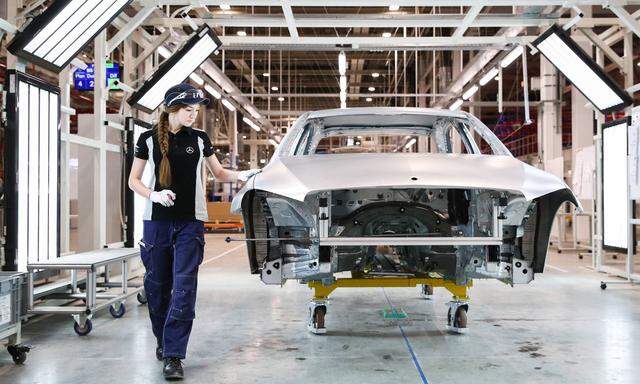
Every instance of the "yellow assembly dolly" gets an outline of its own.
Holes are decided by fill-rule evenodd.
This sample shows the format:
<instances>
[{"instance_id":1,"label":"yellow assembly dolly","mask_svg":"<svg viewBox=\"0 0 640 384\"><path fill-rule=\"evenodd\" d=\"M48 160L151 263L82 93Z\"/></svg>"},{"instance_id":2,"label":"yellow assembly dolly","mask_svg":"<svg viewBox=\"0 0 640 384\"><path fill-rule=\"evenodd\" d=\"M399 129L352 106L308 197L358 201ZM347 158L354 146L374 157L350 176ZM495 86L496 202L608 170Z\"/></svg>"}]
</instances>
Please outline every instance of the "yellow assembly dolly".
<instances>
[{"instance_id":1,"label":"yellow assembly dolly","mask_svg":"<svg viewBox=\"0 0 640 384\"><path fill-rule=\"evenodd\" d=\"M314 295L309 304L308 330L315 334L326 334L325 317L327 311L328 297L336 288L357 288L378 287L382 288L399 287L415 287L422 284L422 295L426 297L432 294L435 287L442 287L446 289L453 295L452 299L448 304L447 326L449 330L458 333L464 333L467 328L467 313L469 305L469 298L466 290L472 286L472 281L468 280L467 285L458 285L454 282L440 278L404 278L396 277L382 278L338 278L326 285L321 281L307 281L308 287L314 289Z\"/></svg>"}]
</instances>

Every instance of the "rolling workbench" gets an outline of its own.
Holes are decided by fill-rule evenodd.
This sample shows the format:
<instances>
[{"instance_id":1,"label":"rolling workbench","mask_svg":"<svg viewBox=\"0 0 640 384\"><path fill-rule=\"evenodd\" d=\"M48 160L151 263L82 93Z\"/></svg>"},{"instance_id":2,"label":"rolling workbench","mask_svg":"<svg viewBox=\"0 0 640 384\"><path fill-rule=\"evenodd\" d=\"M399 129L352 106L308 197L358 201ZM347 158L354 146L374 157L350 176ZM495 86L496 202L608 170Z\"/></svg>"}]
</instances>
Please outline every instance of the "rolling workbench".
<instances>
[{"instance_id":1,"label":"rolling workbench","mask_svg":"<svg viewBox=\"0 0 640 384\"><path fill-rule=\"evenodd\" d=\"M147 303L142 286L130 284L128 280L128 267L131 260L140 256L139 248L107 248L101 250L79 253L47 261L29 263L27 267L28 273L28 314L67 314L72 316L74 320L74 331L81 336L89 334L92 329L91 319L96 312L107 307L114 318L121 318L126 311L124 303L127 297L137 294L139 303ZM45 305L49 301L46 297L39 299L44 302L34 306L34 275L40 271L63 271L66 270L71 271L72 285L70 293L57 293L52 298L57 300L62 299L63 305ZM108 266L118 263L122 265L122 274L119 282L109 282ZM79 288L77 273L83 271L87 273L84 283L85 288L83 293ZM76 300L81 299L85 302L84 306L67 305L69 300ZM98 289L107 289L120 287L122 292L98 292ZM98 270L105 266L105 270L102 281L98 282Z\"/></svg>"}]
</instances>

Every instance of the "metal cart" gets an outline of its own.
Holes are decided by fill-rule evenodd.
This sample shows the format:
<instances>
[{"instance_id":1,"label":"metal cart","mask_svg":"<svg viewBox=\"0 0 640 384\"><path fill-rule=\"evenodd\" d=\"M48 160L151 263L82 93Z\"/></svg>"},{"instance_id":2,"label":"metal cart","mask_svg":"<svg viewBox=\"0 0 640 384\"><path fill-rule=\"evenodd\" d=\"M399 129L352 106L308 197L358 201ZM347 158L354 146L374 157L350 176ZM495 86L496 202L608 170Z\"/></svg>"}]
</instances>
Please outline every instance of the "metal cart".
<instances>
[{"instance_id":1,"label":"metal cart","mask_svg":"<svg viewBox=\"0 0 640 384\"><path fill-rule=\"evenodd\" d=\"M91 319L94 313L109 306L109 311L114 318L121 318L125 313L125 307L124 303L127 297L138 294L138 300L142 303L146 302L142 286L130 284L128 280L128 263L132 259L140 256L139 248L118 248L79 253L44 262L34 262L27 265L29 298L28 314L67 314L72 316L74 320L74 330L79 336L84 336L90 333L92 329ZM85 306L46 305L46 297L43 304L34 305L34 274L38 271L61 271L70 269L72 278L72 286L71 293L56 294L51 297L57 299L81 299L85 301ZM109 281L108 268L105 268L103 281L98 282L98 269L116 263L122 263L122 274L120 283ZM86 271L85 288L84 292L78 290L77 271ZM98 292L99 288L107 289L116 287L121 287L121 293L110 293Z\"/></svg>"},{"instance_id":2,"label":"metal cart","mask_svg":"<svg viewBox=\"0 0 640 384\"><path fill-rule=\"evenodd\" d=\"M27 274L23 272L0 272L0 340L8 339L7 349L16 364L20 364L24 363L27 357L30 347L21 344L21 334L22 306L22 289L27 280Z\"/></svg>"}]
</instances>

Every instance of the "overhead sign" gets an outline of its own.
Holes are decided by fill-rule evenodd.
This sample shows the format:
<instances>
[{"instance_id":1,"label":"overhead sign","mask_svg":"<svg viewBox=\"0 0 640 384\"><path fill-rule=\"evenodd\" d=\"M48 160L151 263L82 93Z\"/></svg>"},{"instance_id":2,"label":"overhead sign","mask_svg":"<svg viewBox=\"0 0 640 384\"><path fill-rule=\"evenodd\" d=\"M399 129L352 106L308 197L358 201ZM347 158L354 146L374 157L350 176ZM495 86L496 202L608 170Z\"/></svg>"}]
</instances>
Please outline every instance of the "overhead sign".
<instances>
[{"instance_id":1,"label":"overhead sign","mask_svg":"<svg viewBox=\"0 0 640 384\"><path fill-rule=\"evenodd\" d=\"M94 64L88 64L87 70L77 69L74 73L74 87L76 90L83 91L93 90L95 83L95 73ZM119 63L106 62L106 81L105 83L109 89L116 90L121 89L113 84L114 82L120 80L119 73Z\"/></svg>"}]
</instances>

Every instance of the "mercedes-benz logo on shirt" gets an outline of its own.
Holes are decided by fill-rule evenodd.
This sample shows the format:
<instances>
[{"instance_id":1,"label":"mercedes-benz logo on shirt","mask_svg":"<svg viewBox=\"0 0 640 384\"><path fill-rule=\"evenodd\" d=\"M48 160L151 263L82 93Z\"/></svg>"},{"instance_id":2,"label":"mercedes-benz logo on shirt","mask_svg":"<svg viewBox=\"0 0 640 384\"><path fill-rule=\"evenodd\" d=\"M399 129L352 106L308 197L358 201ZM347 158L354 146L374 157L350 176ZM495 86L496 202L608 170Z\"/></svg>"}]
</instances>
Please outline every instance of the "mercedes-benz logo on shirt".
<instances>
[{"instance_id":1,"label":"mercedes-benz logo on shirt","mask_svg":"<svg viewBox=\"0 0 640 384\"><path fill-rule=\"evenodd\" d=\"M186 148L186 153L189 154L193 154L194 152L194 148L190 146Z\"/></svg>"}]
</instances>

